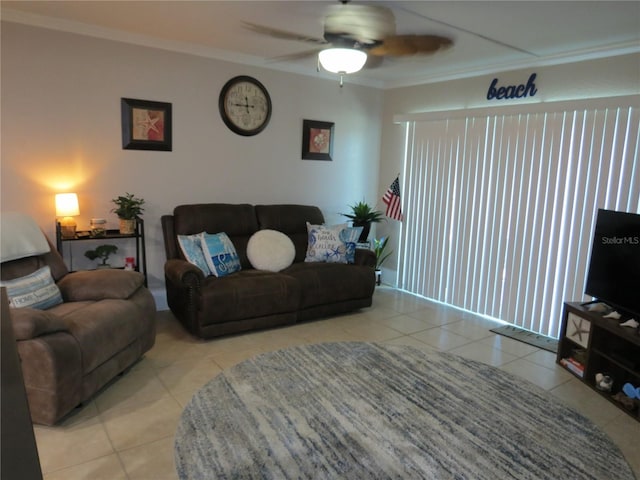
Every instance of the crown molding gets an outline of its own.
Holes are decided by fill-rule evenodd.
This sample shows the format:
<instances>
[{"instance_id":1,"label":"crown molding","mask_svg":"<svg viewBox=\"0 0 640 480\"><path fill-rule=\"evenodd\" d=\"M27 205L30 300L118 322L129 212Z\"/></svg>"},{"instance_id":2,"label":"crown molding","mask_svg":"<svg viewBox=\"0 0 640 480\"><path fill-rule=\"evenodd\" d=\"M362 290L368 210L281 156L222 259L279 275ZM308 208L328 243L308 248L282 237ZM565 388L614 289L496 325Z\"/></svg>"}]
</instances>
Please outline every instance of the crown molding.
<instances>
[{"instance_id":1,"label":"crown molding","mask_svg":"<svg viewBox=\"0 0 640 480\"><path fill-rule=\"evenodd\" d=\"M149 36L51 17L28 13L7 8L2 8L2 20L32 26L82 35L108 40L191 55L245 65L339 82L339 76L320 70L309 71L308 66L297 66L290 64L278 64L260 57L222 50L191 43L165 40ZM418 76L408 79L385 81L378 81L361 77L356 74L345 75L345 83L371 87L385 90L457 80L528 68L534 68L579 62L640 52L640 42L636 41L591 49L577 50L568 54L556 55L516 61L492 63L479 67L463 68L457 70Z\"/></svg>"},{"instance_id":2,"label":"crown molding","mask_svg":"<svg viewBox=\"0 0 640 480\"><path fill-rule=\"evenodd\" d=\"M214 48L192 43L166 40L155 37L133 33L121 30L102 27L51 17L34 14L3 8L1 18L4 21L64 32L157 49L229 62L234 63L318 78L339 82L339 76L320 70L309 71L308 67L288 64L281 64L275 65L273 61L259 57ZM385 83L375 80L360 78L355 75L345 75L345 84L354 84L382 89Z\"/></svg>"},{"instance_id":3,"label":"crown molding","mask_svg":"<svg viewBox=\"0 0 640 480\"><path fill-rule=\"evenodd\" d=\"M417 77L405 81L401 80L385 82L383 88L388 89L398 88L450 81L530 68L535 68L580 62L624 55L640 53L640 41L616 44L606 47L575 51L568 54L539 57L533 60L527 59L505 63L486 64L481 67L464 69L456 71Z\"/></svg>"}]
</instances>

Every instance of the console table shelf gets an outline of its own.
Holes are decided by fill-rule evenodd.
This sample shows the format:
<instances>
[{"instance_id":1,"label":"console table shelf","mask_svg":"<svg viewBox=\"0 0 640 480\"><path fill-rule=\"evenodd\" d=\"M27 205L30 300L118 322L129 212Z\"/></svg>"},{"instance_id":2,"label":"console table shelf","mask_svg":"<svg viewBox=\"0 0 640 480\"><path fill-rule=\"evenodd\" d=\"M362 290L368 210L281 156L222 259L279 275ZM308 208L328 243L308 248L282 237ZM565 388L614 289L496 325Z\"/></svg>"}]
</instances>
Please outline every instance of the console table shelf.
<instances>
[{"instance_id":1,"label":"console table shelf","mask_svg":"<svg viewBox=\"0 0 640 480\"><path fill-rule=\"evenodd\" d=\"M621 327L618 320L606 318L600 313L590 311L580 303L568 302L564 304L564 310L556 361L588 385L638 421L640 421L640 405L632 411L625 408L612 397L620 391L626 382L640 388L640 332L637 328ZM610 392L598 390L595 377L599 373L610 376L614 381Z\"/></svg>"},{"instance_id":2,"label":"console table shelf","mask_svg":"<svg viewBox=\"0 0 640 480\"><path fill-rule=\"evenodd\" d=\"M56 246L59 253L64 257L63 248L63 243L68 242L85 242L89 241L96 242L102 242L112 240L134 240L136 248L136 261L135 270L144 274L146 287L147 283L147 278L146 255L144 225L143 219L138 219L136 223L136 230L131 234L121 234L118 229L107 229L104 234L97 236L91 236L89 231L85 231L77 232L75 237L71 238L62 237L60 225L61 224L57 223L56 230Z\"/></svg>"}]
</instances>

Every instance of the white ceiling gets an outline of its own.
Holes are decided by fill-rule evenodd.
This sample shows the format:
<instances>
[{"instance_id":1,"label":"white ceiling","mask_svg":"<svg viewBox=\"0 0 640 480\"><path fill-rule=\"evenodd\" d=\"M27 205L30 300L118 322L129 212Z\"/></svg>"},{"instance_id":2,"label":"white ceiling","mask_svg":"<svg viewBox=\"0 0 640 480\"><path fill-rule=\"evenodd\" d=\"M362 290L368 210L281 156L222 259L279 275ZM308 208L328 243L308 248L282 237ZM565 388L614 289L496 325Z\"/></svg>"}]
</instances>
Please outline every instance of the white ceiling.
<instances>
[{"instance_id":1,"label":"white ceiling","mask_svg":"<svg viewBox=\"0 0 640 480\"><path fill-rule=\"evenodd\" d=\"M432 82L515 69L548 65L636 52L640 52L640 1L451 1L387 1L362 3L386 5L395 13L397 34L435 34L452 38L455 43L451 49L429 56L387 59L380 66L351 75L348 81L385 88ZM317 62L314 58L293 61L275 60L276 57L298 53L312 48L308 44L262 36L242 27L242 21L321 38L323 34L323 17L327 7L337 1L17 1L1 0L1 19L163 48L275 69L312 75L326 75L316 72Z\"/></svg>"}]
</instances>

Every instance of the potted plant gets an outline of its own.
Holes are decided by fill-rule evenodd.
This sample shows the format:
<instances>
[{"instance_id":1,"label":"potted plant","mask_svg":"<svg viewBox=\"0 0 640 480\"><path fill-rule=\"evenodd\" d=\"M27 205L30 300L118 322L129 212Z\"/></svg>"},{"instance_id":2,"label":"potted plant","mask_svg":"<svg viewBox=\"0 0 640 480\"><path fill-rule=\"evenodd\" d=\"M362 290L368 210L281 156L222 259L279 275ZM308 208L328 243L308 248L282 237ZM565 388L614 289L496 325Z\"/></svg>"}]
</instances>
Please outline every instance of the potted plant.
<instances>
[{"instance_id":1,"label":"potted plant","mask_svg":"<svg viewBox=\"0 0 640 480\"><path fill-rule=\"evenodd\" d=\"M137 198L132 194L126 192L125 196L119 196L111 201L117 206L111 211L116 214L120 220L120 234L133 234L135 231L136 221L142 213L144 209L141 206L146 202L141 198Z\"/></svg>"},{"instance_id":2,"label":"potted plant","mask_svg":"<svg viewBox=\"0 0 640 480\"><path fill-rule=\"evenodd\" d=\"M371 223L376 223L380 222L385 218L382 212L374 210L366 202L362 201L350 206L351 210L351 213L346 213L340 214L354 221L353 222L353 226L362 226L363 228L362 232L359 238L360 243L366 242L370 231Z\"/></svg>"},{"instance_id":3,"label":"potted plant","mask_svg":"<svg viewBox=\"0 0 640 480\"><path fill-rule=\"evenodd\" d=\"M90 250L86 251L84 255L91 260L101 259L103 262L96 267L100 269L105 268L112 268L107 262L110 255L117 252L118 248L117 246L108 244L98 246L95 250Z\"/></svg>"},{"instance_id":4,"label":"potted plant","mask_svg":"<svg viewBox=\"0 0 640 480\"><path fill-rule=\"evenodd\" d=\"M374 251L376 258L375 272L376 278L376 284L379 285L381 284L381 271L380 269L383 263L392 253L392 252L385 253L385 250L388 243L389 237L383 237L379 239L373 239L373 243Z\"/></svg>"}]
</instances>

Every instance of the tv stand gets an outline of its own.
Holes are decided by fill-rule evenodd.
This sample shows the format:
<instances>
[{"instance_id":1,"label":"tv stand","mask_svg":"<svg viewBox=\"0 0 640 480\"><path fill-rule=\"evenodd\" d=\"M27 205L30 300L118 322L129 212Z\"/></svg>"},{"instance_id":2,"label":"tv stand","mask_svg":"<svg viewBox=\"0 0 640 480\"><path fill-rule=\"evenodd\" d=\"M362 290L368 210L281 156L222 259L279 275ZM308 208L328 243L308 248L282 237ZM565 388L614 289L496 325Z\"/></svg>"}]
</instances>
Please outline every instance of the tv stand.
<instances>
[{"instance_id":1,"label":"tv stand","mask_svg":"<svg viewBox=\"0 0 640 480\"><path fill-rule=\"evenodd\" d=\"M615 399L617 393L621 392L625 383L630 383L636 387L640 387L640 329L619 326L620 321L603 317L601 312L589 311L584 304L577 302L566 302L564 306L563 318L561 328L556 362L635 419L640 422L640 400L635 400L635 408L631 410ZM598 390L595 377L598 373L611 376L613 383L610 391Z\"/></svg>"},{"instance_id":2,"label":"tv stand","mask_svg":"<svg viewBox=\"0 0 640 480\"><path fill-rule=\"evenodd\" d=\"M587 310L591 312L596 312L600 313L607 314L614 311L613 307L599 300L595 300L579 304L582 307L586 307Z\"/></svg>"},{"instance_id":3,"label":"tv stand","mask_svg":"<svg viewBox=\"0 0 640 480\"><path fill-rule=\"evenodd\" d=\"M599 303L606 305L606 303L596 299L591 301L586 302L579 304L583 307ZM608 305L607 306L608 308Z\"/></svg>"}]
</instances>

